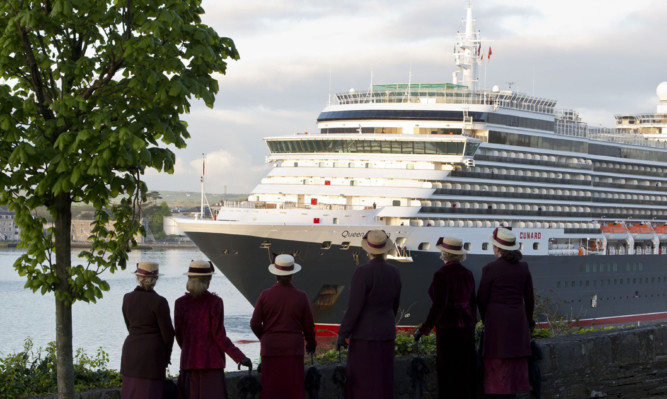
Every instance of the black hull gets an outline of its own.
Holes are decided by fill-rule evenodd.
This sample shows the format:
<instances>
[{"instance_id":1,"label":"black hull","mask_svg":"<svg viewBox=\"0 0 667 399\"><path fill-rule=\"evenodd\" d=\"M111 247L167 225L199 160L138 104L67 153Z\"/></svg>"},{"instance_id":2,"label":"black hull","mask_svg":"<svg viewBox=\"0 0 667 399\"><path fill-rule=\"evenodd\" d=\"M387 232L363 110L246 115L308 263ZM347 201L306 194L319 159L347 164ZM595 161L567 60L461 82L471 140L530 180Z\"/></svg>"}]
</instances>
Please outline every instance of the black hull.
<instances>
[{"instance_id":1,"label":"black hull","mask_svg":"<svg viewBox=\"0 0 667 399\"><path fill-rule=\"evenodd\" d=\"M593 256L525 256L530 267L538 300L538 315L544 322L547 315L555 315L602 325L647 320L667 320L667 255L633 255ZM253 305L262 290L271 286L276 280L267 270L272 254L291 253L304 268L295 277L293 284L307 293L312 302L315 321L319 324L340 324L348 301L348 284L356 266L369 260L366 254L360 247L343 248L336 245L324 250L320 244L290 240L271 239L270 248L261 247L265 238L239 235L186 232L199 248ZM426 293L434 272L442 265L439 252L411 251L412 263L393 262L400 270L403 285L398 325L417 325L424 321L431 303ZM480 280L482 267L494 259L490 255L469 255L464 264L474 273L476 282Z\"/></svg>"}]
</instances>

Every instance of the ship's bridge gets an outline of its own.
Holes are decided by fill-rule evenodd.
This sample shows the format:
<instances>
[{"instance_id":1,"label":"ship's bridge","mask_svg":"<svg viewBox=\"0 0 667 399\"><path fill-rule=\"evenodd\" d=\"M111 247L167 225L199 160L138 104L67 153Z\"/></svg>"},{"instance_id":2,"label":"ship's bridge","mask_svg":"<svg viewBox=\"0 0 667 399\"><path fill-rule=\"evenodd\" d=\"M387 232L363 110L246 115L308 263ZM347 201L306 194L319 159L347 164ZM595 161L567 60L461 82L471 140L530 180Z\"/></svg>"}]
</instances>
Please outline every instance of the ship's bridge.
<instances>
[{"instance_id":1,"label":"ship's bridge","mask_svg":"<svg viewBox=\"0 0 667 399\"><path fill-rule=\"evenodd\" d=\"M270 137L265 139L271 153L268 161L273 161L284 158L287 154L300 154L309 155L316 154L343 155L348 154L356 158L360 154L381 154L386 156L407 157L412 158L416 156L431 160L440 160L445 157L472 159L481 142L479 139L457 134L432 136L416 135L365 134L351 135L303 135L288 137Z\"/></svg>"}]
</instances>

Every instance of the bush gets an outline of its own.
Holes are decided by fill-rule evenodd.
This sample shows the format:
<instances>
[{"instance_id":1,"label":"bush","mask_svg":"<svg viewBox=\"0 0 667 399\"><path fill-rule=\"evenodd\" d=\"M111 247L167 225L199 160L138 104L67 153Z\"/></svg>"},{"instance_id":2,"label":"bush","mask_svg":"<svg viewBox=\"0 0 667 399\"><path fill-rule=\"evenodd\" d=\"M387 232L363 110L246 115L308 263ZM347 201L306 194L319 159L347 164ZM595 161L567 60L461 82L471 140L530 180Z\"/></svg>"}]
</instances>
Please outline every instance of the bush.
<instances>
[{"instance_id":1,"label":"bush","mask_svg":"<svg viewBox=\"0 0 667 399\"><path fill-rule=\"evenodd\" d=\"M419 355L424 356L436 354L436 348L435 333L433 332L427 336L423 336L418 344L415 342L411 331L398 331L395 341L395 357L402 357L416 355L419 348ZM315 362L319 364L334 364L342 362L344 363L347 355L347 349L341 349L340 355L336 348L320 351L315 357ZM309 364L309 359L306 363Z\"/></svg>"},{"instance_id":2,"label":"bush","mask_svg":"<svg viewBox=\"0 0 667 399\"><path fill-rule=\"evenodd\" d=\"M56 365L56 349L55 342L50 342L44 349L40 348L35 350L31 339L27 338L24 343L24 348L21 352L8 355L0 360L0 397L6 399L13 399L26 398L32 395L42 395L57 392ZM76 352L74 359L74 368L75 390L80 391L96 388L117 387L121 385L121 377L118 371L107 369L109 359L108 354L99 348L95 357L88 357L80 347Z\"/></svg>"}]
</instances>

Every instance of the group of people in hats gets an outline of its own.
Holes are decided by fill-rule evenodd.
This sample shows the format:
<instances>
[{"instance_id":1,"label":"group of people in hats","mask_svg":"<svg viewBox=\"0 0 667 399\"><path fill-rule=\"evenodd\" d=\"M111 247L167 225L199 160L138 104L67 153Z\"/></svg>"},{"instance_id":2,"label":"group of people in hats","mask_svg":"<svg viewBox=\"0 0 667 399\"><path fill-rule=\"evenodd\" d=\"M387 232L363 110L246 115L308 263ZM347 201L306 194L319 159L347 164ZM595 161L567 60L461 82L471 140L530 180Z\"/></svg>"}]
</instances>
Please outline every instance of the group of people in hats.
<instances>
[{"instance_id":1,"label":"group of people in hats","mask_svg":"<svg viewBox=\"0 0 667 399\"><path fill-rule=\"evenodd\" d=\"M482 351L484 372L483 379L484 393L502 398L529 391L528 362L534 298L531 276L512 229L500 227L494 230L490 238L496 259L484 267L477 294L473 274L462 264L467 255L459 238L442 236L437 243L444 264L434 275L428 292L432 305L425 321L413 332L416 341L436 328L438 389L439 398L474 398L476 357L474 333L478 310L485 327ZM176 300L173 328L167 301L153 290L159 274L157 263L139 262L136 272L138 286L123 298L123 313L129 333L123 346L121 368L123 379L121 398L162 398L165 373L175 338L181 348L180 373L178 383L179 399L227 398L224 377L225 353L240 365L252 368L252 362L225 336L223 299L208 291L214 267L209 261L192 261L188 271L187 293ZM398 268L386 261L387 255L396 247L384 230L369 230L362 239L361 246L369 255L370 261L356 268L349 286L349 299L336 342L336 348L348 348L345 391L347 399L394 398L394 346L396 334L396 320L401 296L401 280ZM317 345L311 305L307 294L292 284L293 275L303 269L290 254L277 255L268 269L276 278L275 284L260 293L249 325L260 341L262 398L304 398L304 354L314 353Z\"/></svg>"},{"instance_id":2,"label":"group of people in hats","mask_svg":"<svg viewBox=\"0 0 667 399\"><path fill-rule=\"evenodd\" d=\"M530 330L533 326L534 294L531 274L519 250L520 246L510 228L500 227L495 229L489 238L496 259L483 267L481 280L476 294L474 276L462 263L467 257L460 238L444 237L439 239L437 245L442 252L443 266L435 272L428 293L433 302L426 319L414 333L414 339L418 341L435 327L436 333L436 357L439 398L475 398L477 393L476 386L481 385L483 393L492 398L514 398L518 392L530 392L529 376ZM481 344L481 356L477 356L475 345L475 329L478 311L484 326L484 332Z\"/></svg>"},{"instance_id":3,"label":"group of people in hats","mask_svg":"<svg viewBox=\"0 0 667 399\"><path fill-rule=\"evenodd\" d=\"M160 399L164 397L165 373L170 360L174 338L181 348L180 371L178 382L178 398L226 398L224 371L226 361L225 354L241 365L252 368L252 361L227 337L224 325L224 307L222 299L208 290L214 270L212 262L198 260L191 262L187 272L186 294L176 300L173 327L167 300L153 291L159 275L159 264L152 262L139 262L135 272L138 284L135 290L124 296L122 308L124 319L129 333L123 345L121 357L121 370L122 378L121 399Z\"/></svg>"}]
</instances>

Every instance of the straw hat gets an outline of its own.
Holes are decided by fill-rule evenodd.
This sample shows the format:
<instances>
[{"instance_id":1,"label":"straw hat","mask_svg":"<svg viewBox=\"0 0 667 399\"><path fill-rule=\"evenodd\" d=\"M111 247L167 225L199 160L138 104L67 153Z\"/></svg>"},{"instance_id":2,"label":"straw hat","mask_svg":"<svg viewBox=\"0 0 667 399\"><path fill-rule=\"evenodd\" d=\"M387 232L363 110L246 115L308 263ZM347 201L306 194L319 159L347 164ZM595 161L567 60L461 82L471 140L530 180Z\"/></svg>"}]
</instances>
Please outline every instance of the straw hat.
<instances>
[{"instance_id":1,"label":"straw hat","mask_svg":"<svg viewBox=\"0 0 667 399\"><path fill-rule=\"evenodd\" d=\"M139 276L146 276L150 277L159 276L163 276L163 274L159 274L159 264L155 262L140 262L136 264L137 269L132 273Z\"/></svg>"},{"instance_id":2,"label":"straw hat","mask_svg":"<svg viewBox=\"0 0 667 399\"><path fill-rule=\"evenodd\" d=\"M388 252L394 249L394 243L389 238L385 231L381 230L371 230L366 233L362 239L361 244L362 248L366 250L369 254L383 254Z\"/></svg>"},{"instance_id":3,"label":"straw hat","mask_svg":"<svg viewBox=\"0 0 667 399\"><path fill-rule=\"evenodd\" d=\"M440 237L437 242L436 247L440 249L441 251L450 253L455 254L462 255L466 254L466 251L462 249L463 247L461 239L453 237Z\"/></svg>"},{"instance_id":4,"label":"straw hat","mask_svg":"<svg viewBox=\"0 0 667 399\"><path fill-rule=\"evenodd\" d=\"M283 276L294 274L301 270L301 266L295 263L293 256L286 254L276 255L274 262L268 266L268 270L274 275Z\"/></svg>"},{"instance_id":5,"label":"straw hat","mask_svg":"<svg viewBox=\"0 0 667 399\"><path fill-rule=\"evenodd\" d=\"M490 240L493 245L506 250L516 250L520 247L516 240L516 236L511 230L511 228L499 227L494 230L492 235L490 236Z\"/></svg>"},{"instance_id":6,"label":"straw hat","mask_svg":"<svg viewBox=\"0 0 667 399\"><path fill-rule=\"evenodd\" d=\"M189 266L188 272L184 273L184 275L193 276L209 276L214 274L215 269L211 261L197 260L192 260Z\"/></svg>"}]
</instances>

